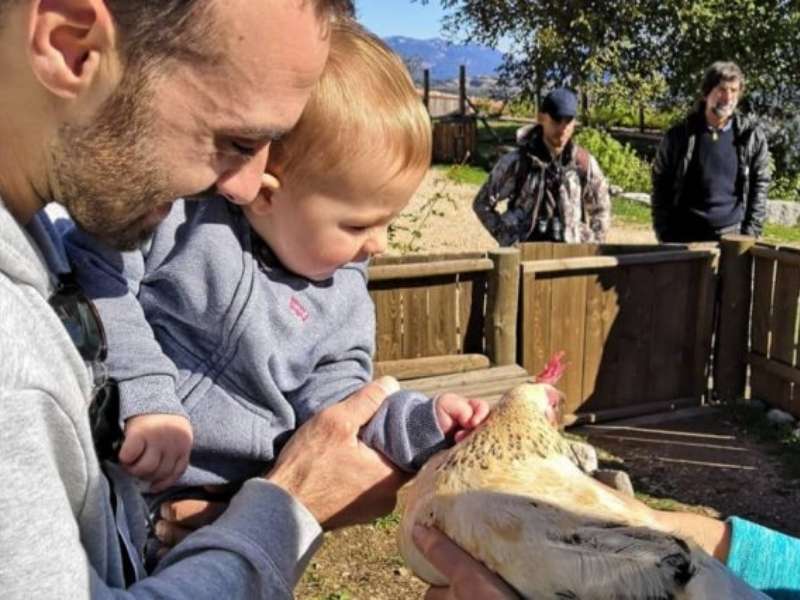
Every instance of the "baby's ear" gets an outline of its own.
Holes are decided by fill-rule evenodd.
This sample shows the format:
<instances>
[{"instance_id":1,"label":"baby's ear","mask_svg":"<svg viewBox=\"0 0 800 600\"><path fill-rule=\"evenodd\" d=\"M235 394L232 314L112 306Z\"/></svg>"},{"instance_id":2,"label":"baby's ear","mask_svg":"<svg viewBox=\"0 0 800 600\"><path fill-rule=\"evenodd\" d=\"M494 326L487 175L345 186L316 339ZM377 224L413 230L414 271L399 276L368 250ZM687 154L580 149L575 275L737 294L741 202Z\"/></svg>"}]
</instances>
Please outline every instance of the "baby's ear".
<instances>
[{"instance_id":1,"label":"baby's ear","mask_svg":"<svg viewBox=\"0 0 800 600\"><path fill-rule=\"evenodd\" d=\"M276 191L280 189L281 185L280 180L273 174L265 172L262 176L262 185L258 195L254 201L250 204L249 208L256 216L265 216L271 211L273 204L273 196Z\"/></svg>"}]
</instances>

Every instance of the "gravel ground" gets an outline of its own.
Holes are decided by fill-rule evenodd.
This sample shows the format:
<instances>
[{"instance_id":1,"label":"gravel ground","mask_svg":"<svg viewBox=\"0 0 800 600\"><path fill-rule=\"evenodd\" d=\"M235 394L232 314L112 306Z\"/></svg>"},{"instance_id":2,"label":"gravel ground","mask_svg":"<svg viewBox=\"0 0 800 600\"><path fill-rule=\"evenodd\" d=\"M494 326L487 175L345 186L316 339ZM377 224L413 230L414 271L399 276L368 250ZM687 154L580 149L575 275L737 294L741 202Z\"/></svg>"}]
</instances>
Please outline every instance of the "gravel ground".
<instances>
[{"instance_id":1,"label":"gravel ground","mask_svg":"<svg viewBox=\"0 0 800 600\"><path fill-rule=\"evenodd\" d=\"M389 254L404 254L410 251L431 253L473 251L484 251L497 246L496 242L476 218L472 209L472 202L480 186L456 183L447 179L441 171L430 170L406 209L397 220L398 228ZM623 227L612 225L607 242L612 243L656 243L651 228L627 225ZM419 215L426 212L425 207L432 199L437 214L432 214L421 222ZM413 238L409 231L419 231L419 237Z\"/></svg>"}]
</instances>

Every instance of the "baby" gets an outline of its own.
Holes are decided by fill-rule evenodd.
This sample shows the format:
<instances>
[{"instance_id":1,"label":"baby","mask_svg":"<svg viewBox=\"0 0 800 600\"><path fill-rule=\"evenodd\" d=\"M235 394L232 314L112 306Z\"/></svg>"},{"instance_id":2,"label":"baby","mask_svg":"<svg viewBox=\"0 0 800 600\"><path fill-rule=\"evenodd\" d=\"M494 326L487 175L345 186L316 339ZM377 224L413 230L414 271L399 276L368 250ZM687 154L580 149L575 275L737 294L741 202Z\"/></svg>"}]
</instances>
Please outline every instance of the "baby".
<instances>
[{"instance_id":1,"label":"baby","mask_svg":"<svg viewBox=\"0 0 800 600\"><path fill-rule=\"evenodd\" d=\"M353 23L338 23L332 32L331 53L324 73L296 129L272 146L262 192L253 203L241 208L218 197L176 202L167 218L140 251L116 253L74 228L66 237L71 259L85 290L94 299L109 338L107 368L119 391L118 419L125 431L117 459L130 474L149 482L149 491L239 482L262 473L294 430L318 411L340 401L371 380L375 332L374 308L367 291L367 258L386 250L388 225L406 205L428 168L431 150L430 120L402 63L383 43ZM411 390L392 393L362 432L362 439L407 472L417 470L432 453L464 435L487 416L486 402L446 393L432 400Z\"/></svg>"}]
</instances>

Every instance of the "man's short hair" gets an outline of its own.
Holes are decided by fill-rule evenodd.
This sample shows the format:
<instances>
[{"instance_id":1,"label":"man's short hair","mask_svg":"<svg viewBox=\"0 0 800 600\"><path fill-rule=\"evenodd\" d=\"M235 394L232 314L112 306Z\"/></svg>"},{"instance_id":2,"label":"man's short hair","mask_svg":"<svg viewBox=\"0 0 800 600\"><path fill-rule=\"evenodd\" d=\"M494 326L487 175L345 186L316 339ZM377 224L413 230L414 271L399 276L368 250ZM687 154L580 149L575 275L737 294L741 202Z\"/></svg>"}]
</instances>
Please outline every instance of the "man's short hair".
<instances>
[{"instance_id":1,"label":"man's short hair","mask_svg":"<svg viewBox=\"0 0 800 600\"><path fill-rule=\"evenodd\" d=\"M702 97L705 98L716 87L723 82L729 82L738 81L743 92L745 85L745 79L741 70L737 64L729 61L716 61L706 71L702 82L701 89Z\"/></svg>"},{"instance_id":2,"label":"man's short hair","mask_svg":"<svg viewBox=\"0 0 800 600\"><path fill-rule=\"evenodd\" d=\"M128 65L141 67L160 62L168 58L180 62L207 62L219 60L219 56L214 54L215 40L213 33L215 2L211 0L105 0L120 33L121 55ZM311 3L320 19L335 17L341 18L352 15L354 9L352 0L301 0ZM25 0L0 0L0 18L2 18L7 8Z\"/></svg>"},{"instance_id":3,"label":"man's short hair","mask_svg":"<svg viewBox=\"0 0 800 600\"><path fill-rule=\"evenodd\" d=\"M290 179L343 176L348 177L351 159L379 153L394 161L398 173L408 169L426 169L430 163L432 147L432 130L429 116L402 59L380 40L352 20L343 19L332 25L330 54L322 75L296 127L271 146L268 169L277 169L276 174Z\"/></svg>"}]
</instances>

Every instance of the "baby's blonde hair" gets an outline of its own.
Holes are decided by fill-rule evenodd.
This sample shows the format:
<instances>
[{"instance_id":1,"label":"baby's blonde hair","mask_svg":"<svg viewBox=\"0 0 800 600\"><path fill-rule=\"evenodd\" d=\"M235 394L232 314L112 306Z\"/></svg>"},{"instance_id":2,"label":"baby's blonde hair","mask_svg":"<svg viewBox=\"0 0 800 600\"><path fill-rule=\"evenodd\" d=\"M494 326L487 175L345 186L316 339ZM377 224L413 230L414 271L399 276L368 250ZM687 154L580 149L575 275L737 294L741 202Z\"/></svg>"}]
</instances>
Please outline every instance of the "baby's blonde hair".
<instances>
[{"instance_id":1,"label":"baby's blonde hair","mask_svg":"<svg viewBox=\"0 0 800 600\"><path fill-rule=\"evenodd\" d=\"M296 127L283 138L272 144L268 169L280 177L294 179L311 177L347 175L353 159L383 152L390 163L397 165L395 175L408 169L425 169L430 163L432 144L431 123L426 110L401 59L380 40L350 19L335 22L332 27L330 55L323 74Z\"/></svg>"}]
</instances>

